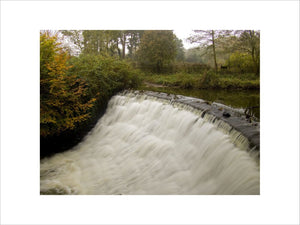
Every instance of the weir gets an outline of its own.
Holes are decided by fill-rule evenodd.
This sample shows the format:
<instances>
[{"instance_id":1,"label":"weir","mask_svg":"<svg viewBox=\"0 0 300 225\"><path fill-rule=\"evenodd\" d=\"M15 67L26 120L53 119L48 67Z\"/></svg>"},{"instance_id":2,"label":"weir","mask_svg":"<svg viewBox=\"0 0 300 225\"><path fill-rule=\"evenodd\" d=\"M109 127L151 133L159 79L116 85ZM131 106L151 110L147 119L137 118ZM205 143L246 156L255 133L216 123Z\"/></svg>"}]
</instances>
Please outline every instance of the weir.
<instances>
[{"instance_id":1,"label":"weir","mask_svg":"<svg viewBox=\"0 0 300 225\"><path fill-rule=\"evenodd\" d=\"M127 195L136 194L203 194L207 195L218 194L222 195L227 194L260 194L259 149L259 123L254 120L251 121L238 111L226 106L218 104L211 104L203 100L184 96L153 92L127 91L114 96L110 101L106 112L86 137L78 145L66 152L57 154L50 158L46 158L41 161L40 174L41 178L40 187L41 194L123 194Z\"/></svg>"},{"instance_id":2,"label":"weir","mask_svg":"<svg viewBox=\"0 0 300 225\"><path fill-rule=\"evenodd\" d=\"M247 118L247 115L244 114L244 110L240 110L232 108L222 104L216 103L211 103L202 99L178 95L169 94L149 91L135 91L133 92L126 92L130 95L135 95L137 96L142 94L153 97L159 99L163 99L168 101L172 104L176 106L182 107L188 110L193 111L200 115L202 118L204 117L211 122L221 121L225 122L223 123L219 122L218 126L222 128L222 125L226 127L225 123L229 125L229 130L223 127L225 132L240 132L240 135L245 137L249 143L248 150L255 154L255 155L259 160L260 152L260 125L256 117Z\"/></svg>"}]
</instances>

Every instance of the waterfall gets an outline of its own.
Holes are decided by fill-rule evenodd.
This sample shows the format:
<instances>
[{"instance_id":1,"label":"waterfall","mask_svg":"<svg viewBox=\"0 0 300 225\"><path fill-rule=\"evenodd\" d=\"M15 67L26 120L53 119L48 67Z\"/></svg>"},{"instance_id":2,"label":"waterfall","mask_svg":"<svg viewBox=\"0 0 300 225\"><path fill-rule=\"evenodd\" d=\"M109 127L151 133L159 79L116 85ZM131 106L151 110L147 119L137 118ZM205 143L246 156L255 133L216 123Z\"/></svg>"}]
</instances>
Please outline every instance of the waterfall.
<instances>
[{"instance_id":1,"label":"waterfall","mask_svg":"<svg viewBox=\"0 0 300 225\"><path fill-rule=\"evenodd\" d=\"M96 195L107 194L111 195L156 194L200 194L207 195L260 194L260 180L259 163L249 150L249 144L246 138L222 121L216 121L211 115L200 116L201 112L190 107L141 94L137 95L128 93L115 95L109 102L106 112L81 143L67 151L42 160L40 167L40 194L89 194Z\"/></svg>"}]
</instances>

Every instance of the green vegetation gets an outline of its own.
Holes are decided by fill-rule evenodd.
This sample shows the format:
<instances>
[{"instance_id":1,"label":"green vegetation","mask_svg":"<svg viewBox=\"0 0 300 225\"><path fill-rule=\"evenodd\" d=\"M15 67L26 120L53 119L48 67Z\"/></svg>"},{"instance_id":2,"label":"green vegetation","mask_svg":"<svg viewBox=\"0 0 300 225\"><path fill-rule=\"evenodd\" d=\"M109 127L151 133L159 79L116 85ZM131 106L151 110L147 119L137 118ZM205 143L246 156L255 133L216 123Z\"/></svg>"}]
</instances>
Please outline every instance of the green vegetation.
<instances>
[{"instance_id":1,"label":"green vegetation","mask_svg":"<svg viewBox=\"0 0 300 225\"><path fill-rule=\"evenodd\" d=\"M197 74L179 73L167 75L162 76L158 74L148 75L149 76L144 76L144 80L149 83L158 84L171 87L177 87L189 89L193 88L200 89L259 89L260 85L259 80L255 74L241 74L237 75L231 74L217 74L211 71L208 71L201 74Z\"/></svg>"},{"instance_id":2,"label":"green vegetation","mask_svg":"<svg viewBox=\"0 0 300 225\"><path fill-rule=\"evenodd\" d=\"M50 32L41 32L40 37L40 124L41 146L41 157L49 154L61 148L65 149L71 147L66 142L73 142L74 139L78 140L90 129L90 125L96 121L101 111L105 110L107 103L111 96L120 91L127 88L135 88L141 83L141 79L137 71L127 62L113 56L93 53L83 54L77 57L71 57L67 51L58 40L58 35Z\"/></svg>"},{"instance_id":3,"label":"green vegetation","mask_svg":"<svg viewBox=\"0 0 300 225\"><path fill-rule=\"evenodd\" d=\"M66 130L75 128L76 124L86 120L89 116L89 111L93 105L93 101L97 100L93 97L86 98L88 88L87 90L86 83L80 77L69 72L71 66L67 64L68 56L66 52L60 47L56 36L51 36L47 33L42 33L40 39L40 89L41 99L40 110L41 114L40 123L40 130L41 136L45 137L51 135L62 132Z\"/></svg>"},{"instance_id":4,"label":"green vegetation","mask_svg":"<svg viewBox=\"0 0 300 225\"><path fill-rule=\"evenodd\" d=\"M138 55L138 61L140 65L143 70L154 71L161 74L164 65L168 64L174 60L176 56L177 51L176 38L172 31L166 31L145 31L141 39L140 47L137 53Z\"/></svg>"},{"instance_id":5,"label":"green vegetation","mask_svg":"<svg viewBox=\"0 0 300 225\"><path fill-rule=\"evenodd\" d=\"M137 87L140 81L137 71L132 68L128 63L112 57L92 54L85 54L78 57L74 57L70 59L66 51L61 48L61 44L57 40L57 36L52 36L47 32L41 34L40 44L41 48L40 52L41 84L41 135L44 137L58 134L66 130L72 130L81 125L80 124L93 117L92 113L97 111L96 108L102 108L102 104L106 105L108 99L115 93L123 89Z\"/></svg>"},{"instance_id":6,"label":"green vegetation","mask_svg":"<svg viewBox=\"0 0 300 225\"><path fill-rule=\"evenodd\" d=\"M186 50L186 60L189 62L196 62L208 65L215 70L216 73L225 70L230 73L255 73L259 78L260 68L260 32L252 30L207 30L195 30L193 35L187 39L192 43L198 43L199 47Z\"/></svg>"},{"instance_id":7,"label":"green vegetation","mask_svg":"<svg viewBox=\"0 0 300 225\"><path fill-rule=\"evenodd\" d=\"M260 56L260 31L246 30L233 31L229 30L210 31L196 30L187 40L192 43L198 43L198 48L184 49L182 40L178 39L172 30L64 30L54 32L44 30L40 34L40 114L41 155L47 155L46 149L67 149L78 142L91 128L106 108L109 99L116 93L125 89L141 89L152 90L164 88L174 88L173 92L180 88L186 90L226 90L237 91L254 89L259 90Z\"/></svg>"}]
</instances>

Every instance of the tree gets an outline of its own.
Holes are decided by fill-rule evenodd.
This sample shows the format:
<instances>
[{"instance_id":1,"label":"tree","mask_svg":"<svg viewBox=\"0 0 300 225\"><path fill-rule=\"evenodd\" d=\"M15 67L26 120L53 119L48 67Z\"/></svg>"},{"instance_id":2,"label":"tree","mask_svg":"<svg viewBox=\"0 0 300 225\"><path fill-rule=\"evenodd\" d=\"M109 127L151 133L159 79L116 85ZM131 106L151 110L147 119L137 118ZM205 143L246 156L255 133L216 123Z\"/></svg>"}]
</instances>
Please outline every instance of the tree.
<instances>
[{"instance_id":1,"label":"tree","mask_svg":"<svg viewBox=\"0 0 300 225\"><path fill-rule=\"evenodd\" d=\"M143 34L143 30L61 30L60 33L63 37L62 40L65 44L65 48L74 55L85 54L104 55L117 56L121 59L125 58L128 53L129 58L133 59L138 48L142 34ZM127 52L126 49L129 51Z\"/></svg>"},{"instance_id":2,"label":"tree","mask_svg":"<svg viewBox=\"0 0 300 225\"><path fill-rule=\"evenodd\" d=\"M84 44L83 46L83 41L82 30L62 30L60 31L64 37L64 39L67 39L67 46L70 48L73 55L79 55L83 50Z\"/></svg>"},{"instance_id":3,"label":"tree","mask_svg":"<svg viewBox=\"0 0 300 225\"><path fill-rule=\"evenodd\" d=\"M202 47L206 47L208 50L212 50L213 60L216 73L218 70L217 57L216 52L217 44L216 39L220 38L219 37L228 35L232 32L231 31L223 30L194 30L195 34L194 35L189 37L188 40L192 43L199 43Z\"/></svg>"},{"instance_id":4,"label":"tree","mask_svg":"<svg viewBox=\"0 0 300 225\"><path fill-rule=\"evenodd\" d=\"M93 106L94 98L86 98L87 87L84 81L77 76L72 74L68 74L68 70L72 67L68 65L69 54L63 50L61 43L57 42L57 35L51 36L49 32L41 32L40 35L40 133L43 137L55 135L67 130L71 130L75 128L77 124L88 119L90 115L89 111Z\"/></svg>"},{"instance_id":5,"label":"tree","mask_svg":"<svg viewBox=\"0 0 300 225\"><path fill-rule=\"evenodd\" d=\"M176 54L176 37L173 33L173 31L167 30L149 30L144 32L140 45L138 52L139 58L140 63L149 65L153 68L155 68L155 71L159 73L161 72L164 65L171 62L175 60Z\"/></svg>"},{"instance_id":6,"label":"tree","mask_svg":"<svg viewBox=\"0 0 300 225\"><path fill-rule=\"evenodd\" d=\"M128 51L128 57L132 59L134 59L136 55L136 53L140 44L140 41L142 36L144 32L144 30L129 30L128 32L127 30L128 36L129 36L127 45Z\"/></svg>"},{"instance_id":7,"label":"tree","mask_svg":"<svg viewBox=\"0 0 300 225\"><path fill-rule=\"evenodd\" d=\"M240 30L235 32L237 33L235 34L239 35L239 38L237 43L236 46L239 50L247 53L250 54L254 65L256 74L259 75L260 71L260 33L259 31L251 30Z\"/></svg>"},{"instance_id":8,"label":"tree","mask_svg":"<svg viewBox=\"0 0 300 225\"><path fill-rule=\"evenodd\" d=\"M124 59L125 58L125 54L127 39L127 32L125 31L120 31L119 34L122 47L122 56L120 56Z\"/></svg>"},{"instance_id":9,"label":"tree","mask_svg":"<svg viewBox=\"0 0 300 225\"><path fill-rule=\"evenodd\" d=\"M229 65L232 72L240 72L238 73L253 72L254 70L254 65L250 55L247 53L243 53L236 51L235 53L231 54L229 59L228 60L228 65Z\"/></svg>"},{"instance_id":10,"label":"tree","mask_svg":"<svg viewBox=\"0 0 300 225\"><path fill-rule=\"evenodd\" d=\"M181 39L179 39L176 37L175 36L176 48L176 61L184 61L185 58L184 47Z\"/></svg>"},{"instance_id":11,"label":"tree","mask_svg":"<svg viewBox=\"0 0 300 225\"><path fill-rule=\"evenodd\" d=\"M198 63L204 63L203 56L204 54L203 49L195 48L190 48L185 51L185 59L187 62Z\"/></svg>"},{"instance_id":12,"label":"tree","mask_svg":"<svg viewBox=\"0 0 300 225\"><path fill-rule=\"evenodd\" d=\"M108 35L107 31L99 30L84 30L82 34L83 34L83 41L84 45L83 52L85 54L108 54L109 48L108 49L109 44Z\"/></svg>"}]
</instances>

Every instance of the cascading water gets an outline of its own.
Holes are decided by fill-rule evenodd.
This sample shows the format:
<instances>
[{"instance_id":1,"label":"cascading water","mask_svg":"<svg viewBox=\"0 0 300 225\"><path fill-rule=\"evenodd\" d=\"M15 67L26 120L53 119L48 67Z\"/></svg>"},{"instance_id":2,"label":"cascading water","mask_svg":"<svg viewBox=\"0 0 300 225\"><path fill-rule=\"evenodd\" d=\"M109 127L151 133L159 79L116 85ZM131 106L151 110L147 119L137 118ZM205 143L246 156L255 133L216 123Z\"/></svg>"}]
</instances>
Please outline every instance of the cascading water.
<instances>
[{"instance_id":1,"label":"cascading water","mask_svg":"<svg viewBox=\"0 0 300 225\"><path fill-rule=\"evenodd\" d=\"M41 178L40 185L41 194L122 194L126 195L135 194L204 194L208 195L215 194L259 194L260 187L259 164L247 151L249 143L239 132L225 132L233 129L225 123L213 122L210 116L202 118L196 111L182 105L175 105L163 100L145 95L121 94L113 97L110 101L105 114L82 142L69 151L57 154L50 158L42 159L40 167Z\"/></svg>"}]
</instances>

